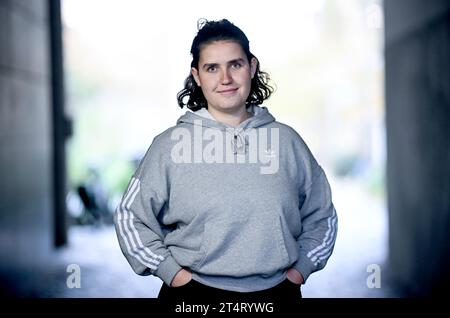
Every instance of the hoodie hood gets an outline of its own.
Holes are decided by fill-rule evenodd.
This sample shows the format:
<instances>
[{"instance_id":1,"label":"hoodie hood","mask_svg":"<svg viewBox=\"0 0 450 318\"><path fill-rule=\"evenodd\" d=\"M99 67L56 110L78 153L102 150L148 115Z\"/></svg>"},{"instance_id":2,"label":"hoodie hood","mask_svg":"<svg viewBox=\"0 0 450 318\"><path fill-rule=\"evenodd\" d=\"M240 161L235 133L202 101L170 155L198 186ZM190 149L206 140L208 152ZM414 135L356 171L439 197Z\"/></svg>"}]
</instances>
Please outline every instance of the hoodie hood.
<instances>
[{"instance_id":1,"label":"hoodie hood","mask_svg":"<svg viewBox=\"0 0 450 318\"><path fill-rule=\"evenodd\" d=\"M203 108L195 112L188 111L177 120L177 125L184 123L186 124L199 125L203 127L218 129L232 135L231 144L234 154L240 153L241 154L245 154L246 146L248 142L246 139L245 134L246 130L263 126L275 121L275 118L271 115L266 107L253 105L246 110L254 115L236 126L229 125L215 120L207 110Z\"/></svg>"}]
</instances>

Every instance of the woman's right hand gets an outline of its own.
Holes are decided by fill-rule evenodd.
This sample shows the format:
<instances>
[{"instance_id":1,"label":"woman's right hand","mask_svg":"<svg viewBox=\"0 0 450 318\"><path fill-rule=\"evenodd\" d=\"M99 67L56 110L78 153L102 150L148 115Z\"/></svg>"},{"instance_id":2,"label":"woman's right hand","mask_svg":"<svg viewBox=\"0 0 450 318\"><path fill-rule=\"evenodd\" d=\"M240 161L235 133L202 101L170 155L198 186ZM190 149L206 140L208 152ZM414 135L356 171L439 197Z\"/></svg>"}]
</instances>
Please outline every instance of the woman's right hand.
<instances>
[{"instance_id":1,"label":"woman's right hand","mask_svg":"<svg viewBox=\"0 0 450 318\"><path fill-rule=\"evenodd\" d=\"M189 271L185 269L181 269L174 277L171 283L171 287L180 287L190 282L192 278L192 273Z\"/></svg>"}]
</instances>

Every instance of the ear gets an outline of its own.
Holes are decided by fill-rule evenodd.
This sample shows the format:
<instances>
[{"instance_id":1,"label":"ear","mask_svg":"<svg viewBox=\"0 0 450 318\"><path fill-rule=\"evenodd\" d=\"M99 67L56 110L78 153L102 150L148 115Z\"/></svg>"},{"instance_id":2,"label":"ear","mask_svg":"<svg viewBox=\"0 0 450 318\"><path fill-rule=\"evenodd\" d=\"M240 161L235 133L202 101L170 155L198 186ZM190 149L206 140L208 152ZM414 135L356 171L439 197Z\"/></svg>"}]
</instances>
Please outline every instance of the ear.
<instances>
[{"instance_id":1,"label":"ear","mask_svg":"<svg viewBox=\"0 0 450 318\"><path fill-rule=\"evenodd\" d=\"M250 71L251 69L251 79L253 79L255 75L258 63L259 63L257 59L254 56L251 60L250 64L251 68Z\"/></svg>"},{"instance_id":2,"label":"ear","mask_svg":"<svg viewBox=\"0 0 450 318\"><path fill-rule=\"evenodd\" d=\"M191 69L191 73L193 76L196 83L200 88L201 86L201 85L199 77L198 70L196 68L192 67Z\"/></svg>"}]
</instances>

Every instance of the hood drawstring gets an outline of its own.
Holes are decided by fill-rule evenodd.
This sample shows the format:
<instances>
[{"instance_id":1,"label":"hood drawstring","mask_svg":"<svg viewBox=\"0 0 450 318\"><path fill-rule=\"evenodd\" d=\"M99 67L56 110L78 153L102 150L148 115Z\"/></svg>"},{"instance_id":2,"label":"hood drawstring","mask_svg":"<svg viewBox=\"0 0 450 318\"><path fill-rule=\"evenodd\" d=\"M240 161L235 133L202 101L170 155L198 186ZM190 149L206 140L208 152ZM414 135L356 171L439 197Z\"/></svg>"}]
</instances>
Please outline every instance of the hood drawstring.
<instances>
[{"instance_id":1,"label":"hood drawstring","mask_svg":"<svg viewBox=\"0 0 450 318\"><path fill-rule=\"evenodd\" d=\"M199 126L218 129L221 131L225 131L227 143L232 143L231 144L232 151L234 155L239 154L246 154L250 140L246 135L245 130L249 131L251 129L261 127L269 124L275 121L275 118L271 115L266 107L256 105L252 105L248 110L254 115L249 118L236 127L224 124L217 121L211 116L207 110L203 108L195 112L188 111L177 120L177 125L186 124L201 125ZM228 150L230 145L228 144L227 148Z\"/></svg>"},{"instance_id":2,"label":"hood drawstring","mask_svg":"<svg viewBox=\"0 0 450 318\"><path fill-rule=\"evenodd\" d=\"M231 144L233 152L233 154L245 154L246 152L246 141L244 131L244 129L240 128L235 129L231 128L227 128L227 133L228 131L232 135Z\"/></svg>"}]
</instances>

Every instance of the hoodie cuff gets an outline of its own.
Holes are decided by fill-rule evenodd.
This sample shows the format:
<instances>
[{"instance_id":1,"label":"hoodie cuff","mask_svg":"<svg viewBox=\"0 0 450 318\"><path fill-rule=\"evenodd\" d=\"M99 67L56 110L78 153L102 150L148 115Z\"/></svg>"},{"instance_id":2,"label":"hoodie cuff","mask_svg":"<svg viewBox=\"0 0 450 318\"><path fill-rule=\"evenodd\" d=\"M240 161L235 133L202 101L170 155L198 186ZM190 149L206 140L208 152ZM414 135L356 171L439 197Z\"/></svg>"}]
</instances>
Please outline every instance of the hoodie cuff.
<instances>
[{"instance_id":1,"label":"hoodie cuff","mask_svg":"<svg viewBox=\"0 0 450 318\"><path fill-rule=\"evenodd\" d=\"M305 283L310 274L316 270L316 266L305 256L307 255L301 255L299 259L293 266L293 267L301 273L304 279L303 284Z\"/></svg>"},{"instance_id":2,"label":"hoodie cuff","mask_svg":"<svg viewBox=\"0 0 450 318\"><path fill-rule=\"evenodd\" d=\"M170 255L165 258L165 260L160 263L156 271L155 272L155 276L159 277L160 278L169 286L171 286L171 283L174 277L182 268L175 260L171 255Z\"/></svg>"}]
</instances>

